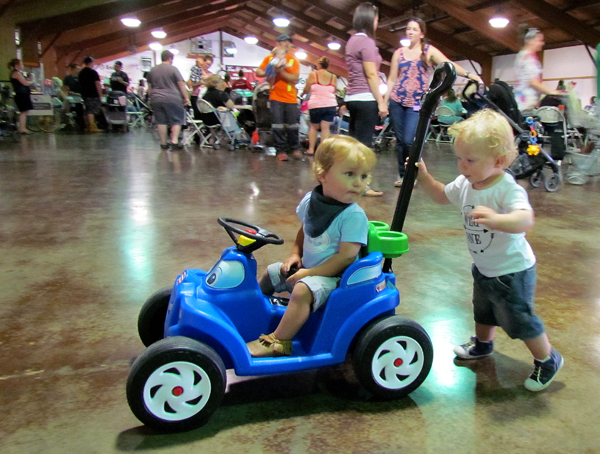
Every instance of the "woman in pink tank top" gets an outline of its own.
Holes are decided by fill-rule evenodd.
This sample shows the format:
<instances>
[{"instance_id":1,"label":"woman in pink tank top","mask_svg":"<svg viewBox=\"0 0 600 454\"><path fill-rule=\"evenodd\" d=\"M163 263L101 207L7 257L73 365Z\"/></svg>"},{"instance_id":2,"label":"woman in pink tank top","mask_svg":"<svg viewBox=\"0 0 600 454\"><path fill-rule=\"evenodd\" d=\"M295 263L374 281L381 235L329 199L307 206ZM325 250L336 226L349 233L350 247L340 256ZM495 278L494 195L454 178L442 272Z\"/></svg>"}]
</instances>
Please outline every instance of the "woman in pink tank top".
<instances>
[{"instance_id":1,"label":"woman in pink tank top","mask_svg":"<svg viewBox=\"0 0 600 454\"><path fill-rule=\"evenodd\" d=\"M325 140L330 134L330 126L336 114L338 104L335 96L337 77L327 70L329 66L329 59L325 57L321 57L318 61L320 68L310 74L304 88L303 95L309 93L308 107L310 116L309 143L309 147L305 154L310 155L314 155L319 128L321 131L321 141Z\"/></svg>"}]
</instances>

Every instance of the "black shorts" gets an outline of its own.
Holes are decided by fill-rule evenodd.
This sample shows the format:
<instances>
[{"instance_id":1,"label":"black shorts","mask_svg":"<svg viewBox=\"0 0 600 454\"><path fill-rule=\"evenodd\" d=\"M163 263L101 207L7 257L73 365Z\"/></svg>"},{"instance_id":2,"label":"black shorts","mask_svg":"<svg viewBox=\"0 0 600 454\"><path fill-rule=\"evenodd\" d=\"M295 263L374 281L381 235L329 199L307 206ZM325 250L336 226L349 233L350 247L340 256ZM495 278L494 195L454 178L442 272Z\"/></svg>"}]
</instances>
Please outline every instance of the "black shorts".
<instances>
[{"instance_id":1,"label":"black shorts","mask_svg":"<svg viewBox=\"0 0 600 454\"><path fill-rule=\"evenodd\" d=\"M323 121L329 122L329 123L333 122L334 117L336 113L336 107L325 107L321 108L311 109L309 111L310 123L315 124L319 124Z\"/></svg>"}]
</instances>

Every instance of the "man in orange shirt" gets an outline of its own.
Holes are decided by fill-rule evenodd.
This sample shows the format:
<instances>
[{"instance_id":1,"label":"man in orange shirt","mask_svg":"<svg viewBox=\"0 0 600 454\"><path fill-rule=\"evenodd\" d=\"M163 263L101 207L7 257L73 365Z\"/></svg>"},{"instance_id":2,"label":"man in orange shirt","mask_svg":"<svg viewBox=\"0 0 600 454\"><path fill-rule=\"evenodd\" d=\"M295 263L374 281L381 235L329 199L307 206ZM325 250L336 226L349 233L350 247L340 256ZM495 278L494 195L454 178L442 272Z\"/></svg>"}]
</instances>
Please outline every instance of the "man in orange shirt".
<instances>
[{"instance_id":1,"label":"man in orange shirt","mask_svg":"<svg viewBox=\"0 0 600 454\"><path fill-rule=\"evenodd\" d=\"M296 84L299 79L299 60L289 52L293 46L293 42L290 36L282 33L277 39L277 44L272 53L267 56L256 71L257 77L266 77L270 84L270 109L272 117L272 133L278 161L289 161L288 150L292 151L295 159L302 159L299 141L299 113Z\"/></svg>"}]
</instances>

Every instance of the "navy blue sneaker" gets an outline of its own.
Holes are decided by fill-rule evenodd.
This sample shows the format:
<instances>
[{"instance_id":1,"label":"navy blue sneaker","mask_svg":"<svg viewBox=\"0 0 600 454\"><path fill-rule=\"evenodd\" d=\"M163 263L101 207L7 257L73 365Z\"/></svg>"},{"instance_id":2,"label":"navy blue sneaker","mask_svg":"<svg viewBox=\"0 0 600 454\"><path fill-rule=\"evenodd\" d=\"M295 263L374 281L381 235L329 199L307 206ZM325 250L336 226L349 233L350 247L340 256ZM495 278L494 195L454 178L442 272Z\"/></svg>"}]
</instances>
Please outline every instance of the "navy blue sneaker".
<instances>
[{"instance_id":1,"label":"navy blue sneaker","mask_svg":"<svg viewBox=\"0 0 600 454\"><path fill-rule=\"evenodd\" d=\"M534 361L534 370L528 379L525 381L524 386L528 391L538 392L548 387L564 364L564 359L556 350L552 349L549 358L543 362L536 359Z\"/></svg>"},{"instance_id":2,"label":"navy blue sneaker","mask_svg":"<svg viewBox=\"0 0 600 454\"><path fill-rule=\"evenodd\" d=\"M493 341L487 342L479 341L477 337L471 337L470 341L461 345L455 347L453 351L460 359L478 359L483 358L492 354L493 352Z\"/></svg>"}]
</instances>

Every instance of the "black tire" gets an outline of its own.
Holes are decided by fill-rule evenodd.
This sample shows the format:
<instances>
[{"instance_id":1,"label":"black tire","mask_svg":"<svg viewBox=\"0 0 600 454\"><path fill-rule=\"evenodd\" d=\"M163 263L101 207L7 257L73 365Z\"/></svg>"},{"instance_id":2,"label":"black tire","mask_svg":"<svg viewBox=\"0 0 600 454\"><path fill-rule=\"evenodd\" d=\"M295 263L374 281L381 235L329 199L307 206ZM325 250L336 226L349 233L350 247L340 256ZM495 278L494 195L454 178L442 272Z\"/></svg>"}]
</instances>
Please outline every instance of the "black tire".
<instances>
[{"instance_id":1,"label":"black tire","mask_svg":"<svg viewBox=\"0 0 600 454\"><path fill-rule=\"evenodd\" d=\"M545 181L545 177L543 171L540 169L536 171L531 175L529 180L532 187L537 188L538 188L543 185Z\"/></svg>"},{"instance_id":2,"label":"black tire","mask_svg":"<svg viewBox=\"0 0 600 454\"><path fill-rule=\"evenodd\" d=\"M557 192L561 185L561 181L560 176L558 173L553 173L545 179L544 184L545 189L549 192Z\"/></svg>"},{"instance_id":3,"label":"black tire","mask_svg":"<svg viewBox=\"0 0 600 454\"><path fill-rule=\"evenodd\" d=\"M164 338L164 327L170 296L172 291L172 287L165 287L152 295L147 299L142 308L138 317L138 333L143 344L147 347Z\"/></svg>"},{"instance_id":4,"label":"black tire","mask_svg":"<svg viewBox=\"0 0 600 454\"><path fill-rule=\"evenodd\" d=\"M220 404L224 396L226 385L226 371L222 360L214 350L205 344L186 337L173 337L164 339L150 346L134 362L128 378L126 388L127 398L131 411L141 422L150 427L162 431L177 432L195 429L205 424Z\"/></svg>"},{"instance_id":5,"label":"black tire","mask_svg":"<svg viewBox=\"0 0 600 454\"><path fill-rule=\"evenodd\" d=\"M406 396L419 387L426 378L431 368L433 360L433 349L431 341L425 330L414 321L397 316L390 316L378 320L364 328L355 343L352 355L352 363L354 371L360 383L365 388L375 396L386 399L396 399Z\"/></svg>"}]
</instances>

